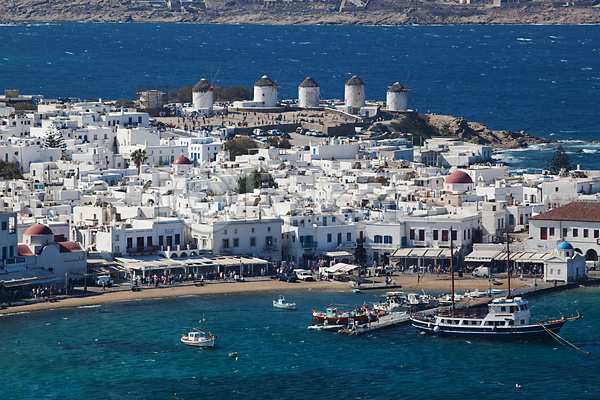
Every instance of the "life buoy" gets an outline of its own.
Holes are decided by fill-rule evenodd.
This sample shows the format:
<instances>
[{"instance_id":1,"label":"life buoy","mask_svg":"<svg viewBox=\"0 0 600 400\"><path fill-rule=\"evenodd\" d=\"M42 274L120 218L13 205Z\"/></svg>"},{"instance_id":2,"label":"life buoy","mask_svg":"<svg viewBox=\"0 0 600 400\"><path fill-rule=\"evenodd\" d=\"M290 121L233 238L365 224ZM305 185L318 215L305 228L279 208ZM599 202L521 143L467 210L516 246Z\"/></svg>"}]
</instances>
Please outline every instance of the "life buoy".
<instances>
[{"instance_id":1,"label":"life buoy","mask_svg":"<svg viewBox=\"0 0 600 400\"><path fill-rule=\"evenodd\" d=\"M434 332L437 333L440 331L440 327L436 325L433 329Z\"/></svg>"}]
</instances>

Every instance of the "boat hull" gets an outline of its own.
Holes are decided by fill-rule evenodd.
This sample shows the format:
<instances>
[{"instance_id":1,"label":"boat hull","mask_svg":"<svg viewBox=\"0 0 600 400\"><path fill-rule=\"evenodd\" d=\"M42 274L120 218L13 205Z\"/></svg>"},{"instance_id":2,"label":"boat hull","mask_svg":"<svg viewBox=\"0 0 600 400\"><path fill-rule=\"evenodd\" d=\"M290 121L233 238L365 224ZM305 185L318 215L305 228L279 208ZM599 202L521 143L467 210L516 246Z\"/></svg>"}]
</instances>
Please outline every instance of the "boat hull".
<instances>
[{"instance_id":1,"label":"boat hull","mask_svg":"<svg viewBox=\"0 0 600 400\"><path fill-rule=\"evenodd\" d=\"M483 327L451 326L437 325L433 322L425 321L417 318L411 317L411 324L419 331L423 333L443 337L451 337L500 341L550 341L555 338L549 331L554 334L558 333L566 321L564 320L540 324L532 324L515 327Z\"/></svg>"},{"instance_id":2,"label":"boat hull","mask_svg":"<svg viewBox=\"0 0 600 400\"><path fill-rule=\"evenodd\" d=\"M187 339L186 337L181 337L181 342L187 345L195 347L213 347L215 343L215 338L208 339L194 340Z\"/></svg>"},{"instance_id":3,"label":"boat hull","mask_svg":"<svg viewBox=\"0 0 600 400\"><path fill-rule=\"evenodd\" d=\"M294 303L279 303L279 302L274 300L273 303L273 305L275 308L288 310L295 310L296 308L296 304Z\"/></svg>"},{"instance_id":4,"label":"boat hull","mask_svg":"<svg viewBox=\"0 0 600 400\"><path fill-rule=\"evenodd\" d=\"M313 317L314 321L323 322L327 321L328 324L337 325L347 325L349 320L349 319L353 319L356 323L363 324L371 322L376 322L377 318L376 314L371 314L369 320L369 315L364 314L360 315L350 316L328 316L314 312Z\"/></svg>"}]
</instances>

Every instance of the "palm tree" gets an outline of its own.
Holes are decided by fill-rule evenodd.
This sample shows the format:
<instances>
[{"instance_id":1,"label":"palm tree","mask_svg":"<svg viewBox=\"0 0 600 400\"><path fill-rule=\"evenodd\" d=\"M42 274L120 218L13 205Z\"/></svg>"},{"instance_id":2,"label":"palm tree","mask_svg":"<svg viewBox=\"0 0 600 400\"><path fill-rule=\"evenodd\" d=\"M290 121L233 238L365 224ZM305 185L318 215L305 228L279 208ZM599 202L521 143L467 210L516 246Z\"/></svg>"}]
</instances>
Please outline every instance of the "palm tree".
<instances>
[{"instance_id":1,"label":"palm tree","mask_svg":"<svg viewBox=\"0 0 600 400\"><path fill-rule=\"evenodd\" d=\"M136 166L138 171L138 176L140 173L141 166L148 158L146 154L146 150L138 149L132 152L130 157L132 161Z\"/></svg>"}]
</instances>

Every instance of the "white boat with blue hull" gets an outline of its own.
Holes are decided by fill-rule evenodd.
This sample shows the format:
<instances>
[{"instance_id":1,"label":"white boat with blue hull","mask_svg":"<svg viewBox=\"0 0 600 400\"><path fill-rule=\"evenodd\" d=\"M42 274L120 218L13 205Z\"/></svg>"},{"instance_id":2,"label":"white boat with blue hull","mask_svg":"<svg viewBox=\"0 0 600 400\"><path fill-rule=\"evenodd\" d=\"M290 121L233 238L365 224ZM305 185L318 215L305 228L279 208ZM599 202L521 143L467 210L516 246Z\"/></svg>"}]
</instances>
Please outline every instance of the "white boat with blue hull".
<instances>
[{"instance_id":1,"label":"white boat with blue hull","mask_svg":"<svg viewBox=\"0 0 600 400\"><path fill-rule=\"evenodd\" d=\"M488 305L488 309L473 309L461 308L440 310L433 314L419 313L415 314L410 317L412 325L422 333L446 337L474 338L507 341L552 341L566 322L582 318L578 311L577 316L568 318L563 316L559 318L537 321L530 321L530 312L527 301L519 297L510 299L504 298L495 299Z\"/></svg>"}]
</instances>

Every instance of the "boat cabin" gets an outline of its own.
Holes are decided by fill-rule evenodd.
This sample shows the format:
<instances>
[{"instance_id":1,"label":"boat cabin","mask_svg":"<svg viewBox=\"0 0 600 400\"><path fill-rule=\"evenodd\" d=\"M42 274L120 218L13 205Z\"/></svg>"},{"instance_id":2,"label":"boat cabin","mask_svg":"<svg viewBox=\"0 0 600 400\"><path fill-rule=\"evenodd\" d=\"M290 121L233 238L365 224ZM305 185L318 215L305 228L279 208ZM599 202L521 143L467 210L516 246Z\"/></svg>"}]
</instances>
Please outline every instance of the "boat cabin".
<instances>
[{"instance_id":1,"label":"boat cabin","mask_svg":"<svg viewBox=\"0 0 600 400\"><path fill-rule=\"evenodd\" d=\"M203 332L189 332L188 336L188 340L192 340L197 341L204 337L203 334L204 336Z\"/></svg>"}]
</instances>

